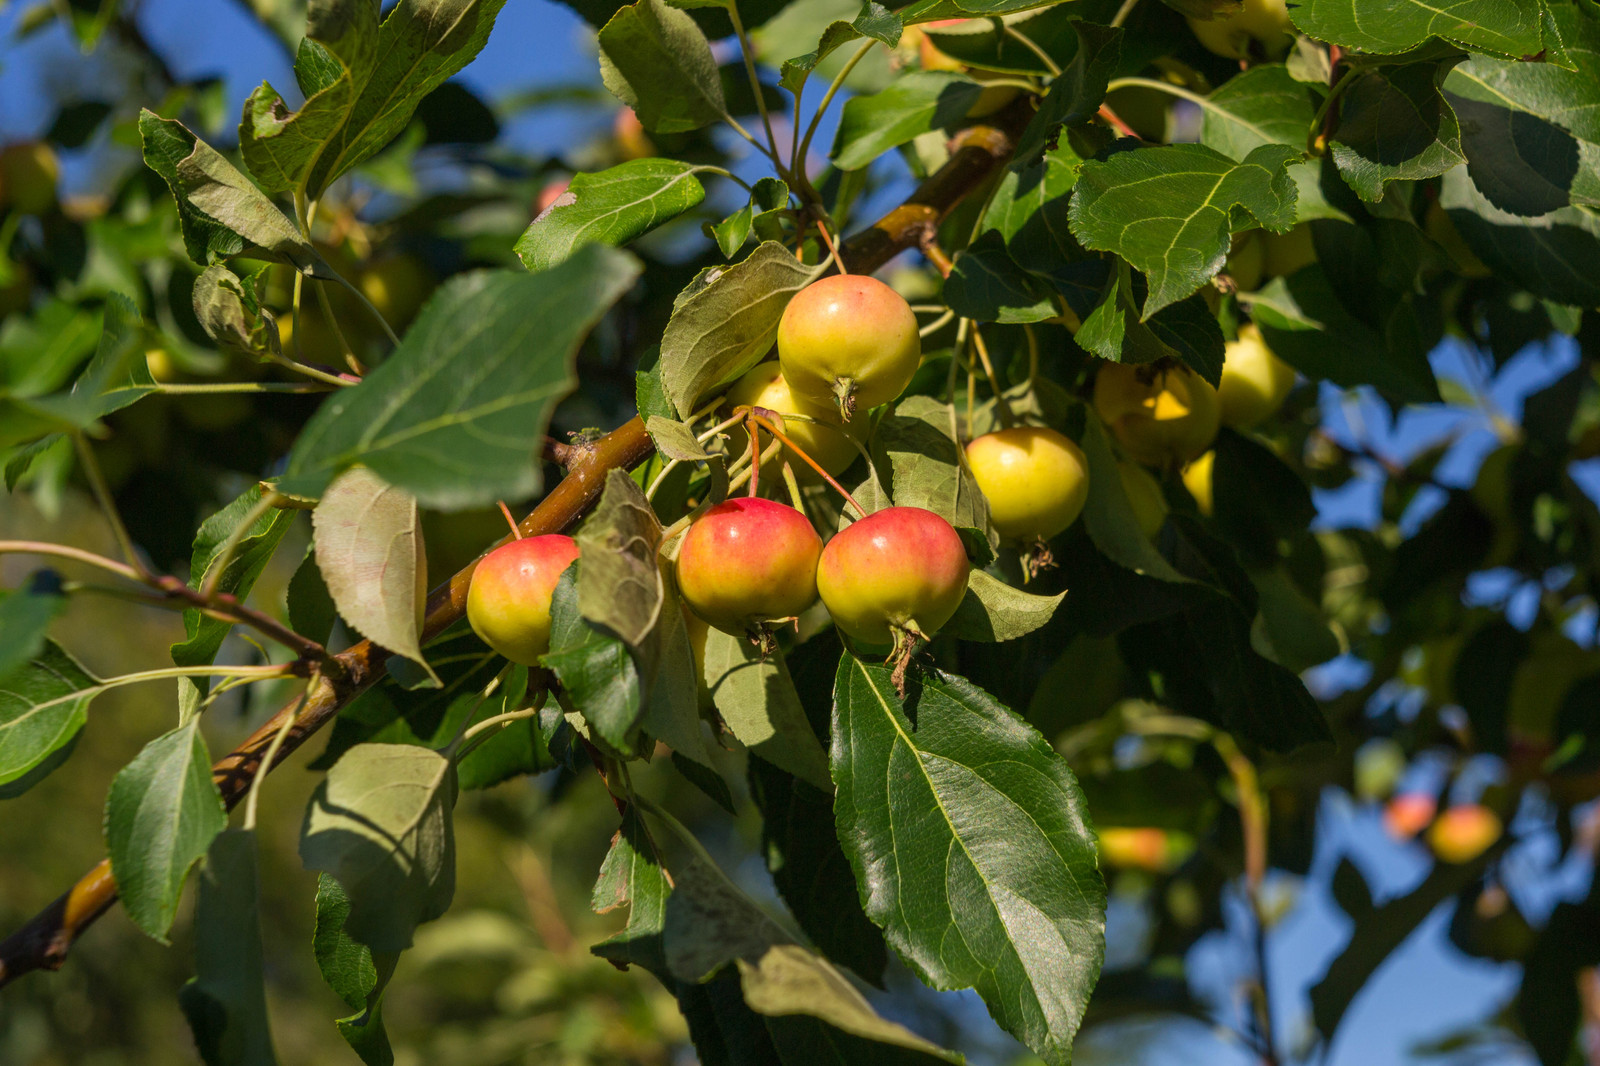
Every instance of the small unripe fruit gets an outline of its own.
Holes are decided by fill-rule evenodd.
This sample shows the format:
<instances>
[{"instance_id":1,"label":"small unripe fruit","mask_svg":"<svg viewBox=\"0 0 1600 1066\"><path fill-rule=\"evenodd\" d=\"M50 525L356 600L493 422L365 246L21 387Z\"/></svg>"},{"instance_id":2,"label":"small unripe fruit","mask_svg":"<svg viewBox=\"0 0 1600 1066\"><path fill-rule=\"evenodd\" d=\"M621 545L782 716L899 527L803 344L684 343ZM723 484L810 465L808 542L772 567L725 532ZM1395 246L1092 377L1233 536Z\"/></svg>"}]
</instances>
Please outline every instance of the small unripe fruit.
<instances>
[{"instance_id":1,"label":"small unripe fruit","mask_svg":"<svg viewBox=\"0 0 1600 1066\"><path fill-rule=\"evenodd\" d=\"M1253 428L1278 411L1294 384L1296 376L1294 369L1277 357L1266 344L1258 328L1252 322L1239 327L1237 340L1228 342L1218 392L1222 423L1241 429Z\"/></svg>"},{"instance_id":2,"label":"small unripe fruit","mask_svg":"<svg viewBox=\"0 0 1600 1066\"><path fill-rule=\"evenodd\" d=\"M1152 540L1165 522L1169 508L1159 482L1147 470L1135 463L1120 460L1117 465L1119 475L1131 508L1144 535Z\"/></svg>"},{"instance_id":3,"label":"small unripe fruit","mask_svg":"<svg viewBox=\"0 0 1600 1066\"><path fill-rule=\"evenodd\" d=\"M1383 818L1385 827L1390 836L1398 840L1407 840L1413 838L1432 821L1437 809L1437 802L1434 796L1426 793L1409 792L1395 795L1385 807Z\"/></svg>"},{"instance_id":4,"label":"small unripe fruit","mask_svg":"<svg viewBox=\"0 0 1600 1066\"><path fill-rule=\"evenodd\" d=\"M614 145L619 156L624 160L632 160L646 158L656 155L656 147L645 130L635 111L629 107L621 107L617 113L613 125Z\"/></svg>"},{"instance_id":5,"label":"small unripe fruit","mask_svg":"<svg viewBox=\"0 0 1600 1066\"><path fill-rule=\"evenodd\" d=\"M1370 802L1377 801L1390 795L1403 776L1407 767L1406 755L1401 745L1390 737L1371 739L1356 752L1353 779L1355 793L1358 798Z\"/></svg>"},{"instance_id":6,"label":"small unripe fruit","mask_svg":"<svg viewBox=\"0 0 1600 1066\"><path fill-rule=\"evenodd\" d=\"M711 507L691 525L683 539L677 561L678 587L688 608L710 625L732 634L757 633L764 623L795 617L817 601L817 566L822 550L822 542L805 516L790 506L761 498L737 497Z\"/></svg>"},{"instance_id":7,"label":"small unripe fruit","mask_svg":"<svg viewBox=\"0 0 1600 1066\"><path fill-rule=\"evenodd\" d=\"M1267 58L1276 58L1284 54L1293 42L1294 28L1288 14L1286 0L1244 0L1242 9L1230 17L1212 20L1189 18L1189 24L1202 46L1215 54L1232 59L1251 59L1252 45L1258 45Z\"/></svg>"},{"instance_id":8,"label":"small unripe fruit","mask_svg":"<svg viewBox=\"0 0 1600 1066\"><path fill-rule=\"evenodd\" d=\"M551 600L561 574L578 558L579 548L571 537L553 534L514 540L485 555L474 570L468 594L467 615L472 629L493 650L514 663L533 667L549 649L551 629Z\"/></svg>"},{"instance_id":9,"label":"small unripe fruit","mask_svg":"<svg viewBox=\"0 0 1600 1066\"><path fill-rule=\"evenodd\" d=\"M740 378L727 392L728 407L745 405L764 408L785 416L782 432L830 474L840 474L860 455L849 436L850 432L840 421L837 407L818 405L795 395L775 362L767 362L759 365ZM800 481L820 481L813 468L797 457L786 453L761 467L762 478L780 476L782 458L786 458ZM736 456L749 447L749 438L743 429L735 429L730 435L729 449ZM764 433L761 438L763 450L772 438ZM811 422L789 417L795 415L816 420Z\"/></svg>"},{"instance_id":10,"label":"small unripe fruit","mask_svg":"<svg viewBox=\"0 0 1600 1066\"><path fill-rule=\"evenodd\" d=\"M402 328L412 320L423 302L434 286L434 279L424 264L413 255L399 254L380 259L363 270L358 280L358 287L387 322L397 329Z\"/></svg>"},{"instance_id":11,"label":"small unripe fruit","mask_svg":"<svg viewBox=\"0 0 1600 1066\"><path fill-rule=\"evenodd\" d=\"M1051 428L1019 426L986 434L971 441L966 448L968 462L980 490L988 501L991 521L1002 538L1025 543L1045 542L1070 526L1081 513L1088 495L1088 466L1083 453L1073 441Z\"/></svg>"},{"instance_id":12,"label":"small unripe fruit","mask_svg":"<svg viewBox=\"0 0 1600 1066\"><path fill-rule=\"evenodd\" d=\"M952 617L965 595L970 567L961 538L946 520L932 512L916 507L892 507L866 516L837 534L823 550L817 573L817 588L836 625L851 639L868 645L903 644L907 635L931 637Z\"/></svg>"},{"instance_id":13,"label":"small unripe fruit","mask_svg":"<svg viewBox=\"0 0 1600 1066\"><path fill-rule=\"evenodd\" d=\"M833 275L802 289L789 303L779 323L777 342L781 370L794 394L816 406L836 406L847 422L857 412L897 399L920 365L921 346L916 319L908 303L886 284L866 275Z\"/></svg>"},{"instance_id":14,"label":"small unripe fruit","mask_svg":"<svg viewBox=\"0 0 1600 1066\"><path fill-rule=\"evenodd\" d=\"M1213 514L1214 498L1214 474L1215 450L1207 452L1187 465L1182 472L1182 480L1196 503L1198 509L1202 515L1209 516Z\"/></svg>"},{"instance_id":15,"label":"small unripe fruit","mask_svg":"<svg viewBox=\"0 0 1600 1066\"><path fill-rule=\"evenodd\" d=\"M5 200L20 214L41 214L51 209L56 202L60 168L56 155L48 144L36 141L12 144L0 151L0 184Z\"/></svg>"},{"instance_id":16,"label":"small unripe fruit","mask_svg":"<svg viewBox=\"0 0 1600 1066\"><path fill-rule=\"evenodd\" d=\"M1440 860L1452 864L1467 863L1479 857L1499 839L1503 831L1503 824L1499 816L1484 806L1477 804L1461 804L1446 809L1429 828L1427 836L1429 845Z\"/></svg>"},{"instance_id":17,"label":"small unripe fruit","mask_svg":"<svg viewBox=\"0 0 1600 1066\"><path fill-rule=\"evenodd\" d=\"M1164 467L1181 466L1206 451L1215 437L1220 421L1220 408L1215 388L1181 364L1162 370L1150 365L1105 363L1095 378L1093 397L1095 409L1130 457L1148 465Z\"/></svg>"}]
</instances>

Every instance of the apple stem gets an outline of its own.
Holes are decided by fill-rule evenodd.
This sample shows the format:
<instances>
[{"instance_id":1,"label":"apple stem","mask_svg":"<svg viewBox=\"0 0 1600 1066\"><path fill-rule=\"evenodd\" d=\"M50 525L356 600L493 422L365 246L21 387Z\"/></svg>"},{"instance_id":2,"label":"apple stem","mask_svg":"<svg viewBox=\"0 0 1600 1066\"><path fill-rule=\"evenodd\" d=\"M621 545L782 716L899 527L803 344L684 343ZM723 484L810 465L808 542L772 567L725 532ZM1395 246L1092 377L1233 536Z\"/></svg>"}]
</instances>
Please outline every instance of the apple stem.
<instances>
[{"instance_id":1,"label":"apple stem","mask_svg":"<svg viewBox=\"0 0 1600 1066\"><path fill-rule=\"evenodd\" d=\"M860 517L866 517L868 513L825 469L770 422L752 411L748 417L753 426L759 426L765 429L810 466L850 504Z\"/></svg>"},{"instance_id":2,"label":"apple stem","mask_svg":"<svg viewBox=\"0 0 1600 1066\"><path fill-rule=\"evenodd\" d=\"M504 501L497 501L498 505L510 528L514 539L518 540L523 539L523 535L516 521L510 511L507 505Z\"/></svg>"},{"instance_id":3,"label":"apple stem","mask_svg":"<svg viewBox=\"0 0 1600 1066\"><path fill-rule=\"evenodd\" d=\"M758 493L760 463L759 428L760 423L752 418L747 426L750 443L751 465L751 475L748 496L755 497Z\"/></svg>"}]
</instances>

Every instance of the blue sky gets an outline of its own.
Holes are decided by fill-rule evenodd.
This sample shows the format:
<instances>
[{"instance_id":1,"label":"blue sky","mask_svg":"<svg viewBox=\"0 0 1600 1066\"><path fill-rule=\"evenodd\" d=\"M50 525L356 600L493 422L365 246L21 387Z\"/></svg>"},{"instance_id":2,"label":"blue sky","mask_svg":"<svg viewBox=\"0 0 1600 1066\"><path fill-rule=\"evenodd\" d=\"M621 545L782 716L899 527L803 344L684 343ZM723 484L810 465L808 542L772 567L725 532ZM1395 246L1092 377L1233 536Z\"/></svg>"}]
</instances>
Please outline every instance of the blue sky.
<instances>
[{"instance_id":1,"label":"blue sky","mask_svg":"<svg viewBox=\"0 0 1600 1066\"><path fill-rule=\"evenodd\" d=\"M1406 891L1426 875L1429 860L1421 844L1392 842L1382 831L1376 810L1331 791L1322 800L1313 875L1303 880L1275 874L1271 888L1293 896L1293 906L1269 938L1278 1029L1293 1043L1309 1024L1308 989L1345 944L1352 924L1330 900L1327 877L1346 854L1363 870L1379 901ZM1419 1061L1407 1049L1490 1016L1515 993L1517 968L1463 957L1446 941L1447 912L1431 917L1357 999L1324 1066L1395 1066ZM238 4L207 0L144 0L138 17L143 31L181 78L223 77L228 116L237 116L245 96L264 79L291 96L294 84L286 53ZM550 0L512 0L503 11L489 45L461 79L490 103L530 88L598 83L591 33L573 13ZM1402 460L1448 433L1459 436L1437 473L1444 484L1469 485L1482 458L1499 443L1482 409L1410 407L1395 418L1367 391L1349 393L1324 384L1321 397L1329 433ZM58 27L0 53L0 141L39 135L48 124L52 98L115 81L117 71L101 57L84 58ZM1248 1063L1252 1056L1213 1028L1194 1021L1123 1023L1088 1034L1078 1052L1079 1063ZM1484 391L1493 406L1515 422L1524 397L1568 371L1577 359L1576 344L1561 338L1520 352L1497 376L1488 374L1484 360L1459 341L1446 340L1431 357L1438 375ZM1192 988L1227 1023L1240 1019L1235 980L1248 965L1248 921L1236 900L1231 928L1204 939L1188 959ZM607 109L570 106L512 120L503 137L531 156L555 154L576 135L598 134L610 125ZM1544 873L1554 855L1553 837L1534 834L1519 844L1508 861L1538 884L1526 906L1535 914L1547 913L1558 897L1582 891L1587 874L1576 867ZM1382 484L1376 470L1367 470L1338 492L1318 492L1319 525L1331 528L1372 525ZM991 1031L974 996L950 995L950 1009L971 1022L975 1060L996 1062L1016 1049ZM68 156L68 187L89 188L106 148L103 144ZM1337 660L1314 673L1314 684L1337 689L1358 679L1360 664ZM1526 612L1510 583L1487 577L1473 591L1491 601L1511 594L1511 616ZM1135 908L1114 914L1113 936L1137 936L1140 921ZM1437 492L1420 496L1405 524L1413 529L1442 498ZM0 12L0 40L8 40L21 4ZM1574 471L1592 495L1600 489L1600 469ZM737 168L748 177L760 176L756 158L745 158ZM882 196L896 199L906 187L902 179ZM830 116L817 143L827 145L833 123Z\"/></svg>"}]
</instances>

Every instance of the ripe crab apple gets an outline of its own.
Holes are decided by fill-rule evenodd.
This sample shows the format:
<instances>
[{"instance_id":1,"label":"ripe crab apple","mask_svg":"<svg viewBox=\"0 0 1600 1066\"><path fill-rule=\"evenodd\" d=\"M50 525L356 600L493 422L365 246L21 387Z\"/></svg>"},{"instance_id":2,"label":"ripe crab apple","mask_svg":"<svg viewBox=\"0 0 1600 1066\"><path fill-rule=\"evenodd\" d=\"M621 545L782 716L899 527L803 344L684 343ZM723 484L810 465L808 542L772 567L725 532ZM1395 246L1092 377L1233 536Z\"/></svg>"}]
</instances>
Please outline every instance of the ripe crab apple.
<instances>
[{"instance_id":1,"label":"ripe crab apple","mask_svg":"<svg viewBox=\"0 0 1600 1066\"><path fill-rule=\"evenodd\" d=\"M1130 457L1148 465L1163 467L1180 466L1204 453L1215 437L1220 421L1220 406L1215 388L1188 368L1179 364L1164 368L1151 364L1105 363L1096 375L1093 391L1094 408Z\"/></svg>"},{"instance_id":2,"label":"ripe crab apple","mask_svg":"<svg viewBox=\"0 0 1600 1066\"><path fill-rule=\"evenodd\" d=\"M1461 804L1450 807L1440 814L1428 830L1427 839L1436 856L1445 863L1460 864L1469 862L1479 857L1500 838L1503 831L1503 822L1495 812L1479 804Z\"/></svg>"},{"instance_id":3,"label":"ripe crab apple","mask_svg":"<svg viewBox=\"0 0 1600 1066\"><path fill-rule=\"evenodd\" d=\"M794 394L776 362L765 362L746 373L728 390L727 401L730 407L746 405L768 409L784 416L783 433L830 474L838 474L850 466L859 453L851 442L852 431L840 423L837 409L832 405L818 405ZM820 481L819 477L809 465L796 457L786 456L800 481ZM745 430L735 429L730 435L730 451L736 456L750 446ZM776 457L761 468L762 479L780 476L782 457ZM770 437L762 436L763 447L770 442ZM816 421L805 421L793 415L799 415Z\"/></svg>"},{"instance_id":4,"label":"ripe crab apple","mask_svg":"<svg viewBox=\"0 0 1600 1066\"><path fill-rule=\"evenodd\" d=\"M1293 42L1295 31L1287 9L1287 0L1243 0L1243 8L1229 17L1211 20L1189 17L1189 25L1202 46L1215 54L1232 59L1250 59L1254 45L1269 58L1277 58L1284 54Z\"/></svg>"},{"instance_id":5,"label":"ripe crab apple","mask_svg":"<svg viewBox=\"0 0 1600 1066\"><path fill-rule=\"evenodd\" d=\"M980 490L988 501L992 523L1003 539L1026 543L1045 542L1070 526L1080 515L1088 495L1088 470L1086 457L1072 440L1051 428L1020 426L988 433L972 440L966 447L967 460Z\"/></svg>"},{"instance_id":6,"label":"ripe crab apple","mask_svg":"<svg viewBox=\"0 0 1600 1066\"><path fill-rule=\"evenodd\" d=\"M920 365L921 345L916 319L908 303L887 284L865 275L833 275L805 287L790 302L781 318L777 335L780 368L794 395L816 406L836 406L847 422L858 409L872 408L895 399L905 388Z\"/></svg>"},{"instance_id":7,"label":"ripe crab apple","mask_svg":"<svg viewBox=\"0 0 1600 1066\"><path fill-rule=\"evenodd\" d=\"M560 576L579 555L577 543L570 537L554 534L516 539L493 550L480 561L474 571L468 593L467 614L471 627L492 649L514 663L533 667L549 649L551 629L551 600Z\"/></svg>"},{"instance_id":8,"label":"ripe crab apple","mask_svg":"<svg viewBox=\"0 0 1600 1066\"><path fill-rule=\"evenodd\" d=\"M1383 821L1388 834L1397 840L1412 839L1429 824L1437 810L1437 800L1432 794L1417 792L1403 792L1394 796L1385 807Z\"/></svg>"},{"instance_id":9,"label":"ripe crab apple","mask_svg":"<svg viewBox=\"0 0 1600 1066\"><path fill-rule=\"evenodd\" d=\"M688 528L680 547L676 570L679 590L690 609L708 624L728 633L762 635L764 623L795 617L813 604L817 597L817 570L822 541L804 515L788 505L760 498L738 497L711 507Z\"/></svg>"},{"instance_id":10,"label":"ripe crab apple","mask_svg":"<svg viewBox=\"0 0 1600 1066\"><path fill-rule=\"evenodd\" d=\"M1239 327L1238 339L1227 343L1218 394L1222 423L1239 428L1253 428L1278 411L1295 383L1296 371L1276 356L1266 344L1258 328L1252 322Z\"/></svg>"},{"instance_id":11,"label":"ripe crab apple","mask_svg":"<svg viewBox=\"0 0 1600 1066\"><path fill-rule=\"evenodd\" d=\"M960 536L943 517L917 507L891 507L868 515L838 533L825 547L817 571L817 588L836 625L853 640L868 645L893 644L896 686L902 686L904 669L917 643L932 636L952 617L965 595L970 567Z\"/></svg>"}]
</instances>

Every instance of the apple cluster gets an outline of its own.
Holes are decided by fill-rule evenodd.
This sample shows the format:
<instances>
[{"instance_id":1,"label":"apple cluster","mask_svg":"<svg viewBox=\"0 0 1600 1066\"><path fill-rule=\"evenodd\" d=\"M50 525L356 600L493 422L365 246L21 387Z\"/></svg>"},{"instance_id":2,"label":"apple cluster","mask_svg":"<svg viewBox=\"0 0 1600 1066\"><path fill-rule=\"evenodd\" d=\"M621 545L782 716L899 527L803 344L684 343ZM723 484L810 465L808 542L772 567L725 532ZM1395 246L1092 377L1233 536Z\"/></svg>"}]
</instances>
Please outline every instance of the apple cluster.
<instances>
[{"instance_id":1,"label":"apple cluster","mask_svg":"<svg viewBox=\"0 0 1600 1066\"><path fill-rule=\"evenodd\" d=\"M794 620L820 600L842 634L856 645L892 648L891 658L902 669L914 650L951 620L966 594L970 565L962 536L942 516L918 507L895 506L864 514L825 541L801 509L751 492L698 510L684 530L675 555L675 582L684 604L699 622L771 648L775 626ZM754 466L752 484L799 466L797 480L833 480L864 448L870 421L863 413L898 399L921 364L921 340L910 304L886 284L866 275L836 275L812 283L791 300L777 328L777 361L760 364L731 385L725 402L746 425L729 432L731 453L756 452L749 435L771 430L805 464L790 464L778 449ZM1093 383L1093 406L1126 457L1117 465L1125 493L1147 537L1166 520L1162 486L1146 467L1184 471L1203 510L1209 510L1209 448L1220 424L1252 427L1278 408L1294 381L1294 372L1274 357L1254 327L1246 324L1228 347L1219 390L1182 365L1103 364ZM1076 521L1089 496L1089 463L1076 442L1049 426L1013 425L977 436L965 446L966 463L986 500L994 530L1034 562L1049 560L1044 545ZM552 595L560 575L579 554L572 538L553 535L513 540L485 556L474 573L466 609L472 627L492 648L514 662L532 666L549 650Z\"/></svg>"}]
</instances>

